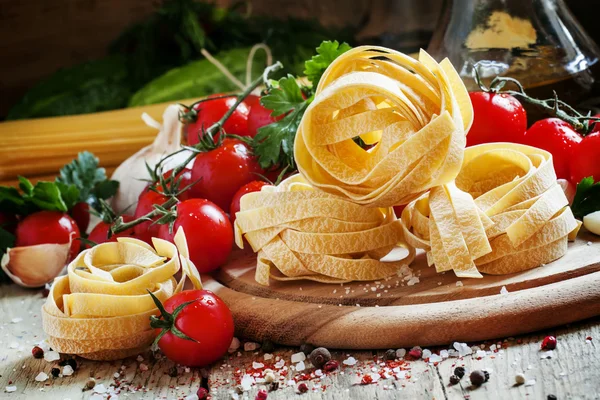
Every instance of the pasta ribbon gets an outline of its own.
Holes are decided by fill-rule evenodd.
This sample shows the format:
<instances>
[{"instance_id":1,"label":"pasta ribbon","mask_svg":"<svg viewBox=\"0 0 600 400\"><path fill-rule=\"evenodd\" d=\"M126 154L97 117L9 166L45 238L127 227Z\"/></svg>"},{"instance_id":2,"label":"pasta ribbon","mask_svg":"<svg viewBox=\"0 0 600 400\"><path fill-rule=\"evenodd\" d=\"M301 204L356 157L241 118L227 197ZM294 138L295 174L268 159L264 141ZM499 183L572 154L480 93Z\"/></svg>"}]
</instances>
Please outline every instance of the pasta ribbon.
<instances>
[{"instance_id":1,"label":"pasta ribbon","mask_svg":"<svg viewBox=\"0 0 600 400\"><path fill-rule=\"evenodd\" d=\"M51 347L62 353L76 354L85 358L100 360L120 359L135 354L151 344L155 337L155 330L150 327L149 316L160 314L148 292L152 292L162 302L181 290L188 276L194 287L201 288L200 276L189 258L184 232L181 228L175 236L175 244L153 237L154 248L142 241L131 238L118 238L116 242L103 243L82 252L67 266L67 275L55 279L47 300L42 309L43 327ZM181 268L183 272L179 283L173 277Z\"/></svg>"}]
</instances>

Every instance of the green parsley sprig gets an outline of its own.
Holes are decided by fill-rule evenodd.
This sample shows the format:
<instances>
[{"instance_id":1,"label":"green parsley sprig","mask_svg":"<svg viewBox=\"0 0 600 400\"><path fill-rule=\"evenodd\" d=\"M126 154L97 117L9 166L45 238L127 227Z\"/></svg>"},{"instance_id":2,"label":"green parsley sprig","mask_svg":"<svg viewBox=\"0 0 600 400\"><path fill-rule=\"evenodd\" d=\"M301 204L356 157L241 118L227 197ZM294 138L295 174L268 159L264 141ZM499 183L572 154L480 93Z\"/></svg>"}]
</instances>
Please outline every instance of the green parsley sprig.
<instances>
[{"instance_id":1,"label":"green parsley sprig","mask_svg":"<svg viewBox=\"0 0 600 400\"><path fill-rule=\"evenodd\" d=\"M581 180L581 181L577 186L576 193L571 208L575 217L581 219L586 215L600 210L600 182L594 182L593 177L588 177Z\"/></svg>"}]
</instances>

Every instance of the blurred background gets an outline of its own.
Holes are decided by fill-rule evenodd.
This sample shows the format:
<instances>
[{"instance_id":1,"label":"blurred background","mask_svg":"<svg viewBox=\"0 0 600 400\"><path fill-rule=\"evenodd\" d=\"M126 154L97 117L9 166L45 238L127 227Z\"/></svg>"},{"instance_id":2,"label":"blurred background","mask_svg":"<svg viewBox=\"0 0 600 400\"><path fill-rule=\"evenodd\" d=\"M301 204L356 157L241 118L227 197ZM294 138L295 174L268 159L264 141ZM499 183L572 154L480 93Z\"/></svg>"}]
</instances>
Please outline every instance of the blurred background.
<instances>
[{"instance_id":1,"label":"blurred background","mask_svg":"<svg viewBox=\"0 0 600 400\"><path fill-rule=\"evenodd\" d=\"M244 75L249 47L258 42L268 43L275 59L283 60L289 73L302 73L302 63L323 39L336 39L353 44L379 44L412 53L426 47L437 59L448 55L464 77L471 74L469 64L479 60L491 60L490 73L517 73L529 88L564 82L562 90L567 96L573 91L589 100L595 92L596 80L594 70L600 33L597 22L600 0L454 0L265 0L200 2L193 0L0 0L0 45L3 55L0 67L0 119L17 119L85 113L167 101L236 89L228 82L211 79L179 92L173 89L177 82L195 80L204 63L180 71L182 67L204 58L201 49L207 50L235 73ZM523 43L499 43L489 36L486 27L500 38L506 30ZM263 70L265 54L257 54L255 71ZM550 60L540 67L527 62L542 58Z\"/></svg>"}]
</instances>

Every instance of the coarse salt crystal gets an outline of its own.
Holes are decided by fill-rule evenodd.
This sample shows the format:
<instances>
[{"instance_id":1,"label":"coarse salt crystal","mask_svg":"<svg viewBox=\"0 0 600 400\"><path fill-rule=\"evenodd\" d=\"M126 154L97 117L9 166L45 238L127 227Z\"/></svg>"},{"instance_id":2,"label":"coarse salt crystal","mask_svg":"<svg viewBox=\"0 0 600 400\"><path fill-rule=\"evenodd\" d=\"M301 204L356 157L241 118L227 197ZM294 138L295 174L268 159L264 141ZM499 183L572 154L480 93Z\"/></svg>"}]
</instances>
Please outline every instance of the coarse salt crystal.
<instances>
[{"instance_id":1,"label":"coarse salt crystal","mask_svg":"<svg viewBox=\"0 0 600 400\"><path fill-rule=\"evenodd\" d=\"M63 376L71 376L74 372L73 367L69 365L65 365L63 368L62 372Z\"/></svg>"},{"instance_id":2,"label":"coarse salt crystal","mask_svg":"<svg viewBox=\"0 0 600 400\"><path fill-rule=\"evenodd\" d=\"M51 362L56 361L60 359L60 355L58 352L54 351L48 351L44 353L44 360L48 362Z\"/></svg>"},{"instance_id":3,"label":"coarse salt crystal","mask_svg":"<svg viewBox=\"0 0 600 400\"><path fill-rule=\"evenodd\" d=\"M231 399L234 400L239 400L239 396L238 394L234 392L235 393L231 393Z\"/></svg>"},{"instance_id":4,"label":"coarse salt crystal","mask_svg":"<svg viewBox=\"0 0 600 400\"><path fill-rule=\"evenodd\" d=\"M497 345L496 344L492 344L491 346L490 344L490 349L491 351L495 351L497 349Z\"/></svg>"},{"instance_id":5,"label":"coarse salt crystal","mask_svg":"<svg viewBox=\"0 0 600 400\"><path fill-rule=\"evenodd\" d=\"M17 390L17 386L13 386L15 385L11 386L7 386L5 387L5 391L9 393L15 392Z\"/></svg>"},{"instance_id":6,"label":"coarse salt crystal","mask_svg":"<svg viewBox=\"0 0 600 400\"><path fill-rule=\"evenodd\" d=\"M243 391L249 391L254 383L255 383L255 379L251 376L247 374L245 374L242 378L240 383L242 387Z\"/></svg>"},{"instance_id":7,"label":"coarse salt crystal","mask_svg":"<svg viewBox=\"0 0 600 400\"><path fill-rule=\"evenodd\" d=\"M16 324L24 320L22 319L24 318L18 317L14 318L11 321L12 324Z\"/></svg>"},{"instance_id":8,"label":"coarse salt crystal","mask_svg":"<svg viewBox=\"0 0 600 400\"><path fill-rule=\"evenodd\" d=\"M410 278L407 283L407 286L412 286L420 282L419 278L415 276L414 276Z\"/></svg>"},{"instance_id":9,"label":"coarse salt crystal","mask_svg":"<svg viewBox=\"0 0 600 400\"><path fill-rule=\"evenodd\" d=\"M147 365L143 363L140 363L139 366L139 370L142 371L148 371L148 369L149 369Z\"/></svg>"},{"instance_id":10,"label":"coarse salt crystal","mask_svg":"<svg viewBox=\"0 0 600 400\"><path fill-rule=\"evenodd\" d=\"M462 287L463 285L462 281L457 281L456 283L456 287Z\"/></svg>"},{"instance_id":11,"label":"coarse salt crystal","mask_svg":"<svg viewBox=\"0 0 600 400\"><path fill-rule=\"evenodd\" d=\"M94 386L93 391L95 393L103 394L107 392L107 390L104 384L98 384Z\"/></svg>"},{"instance_id":12,"label":"coarse salt crystal","mask_svg":"<svg viewBox=\"0 0 600 400\"><path fill-rule=\"evenodd\" d=\"M353 357L351 356L349 357L343 361L344 366L345 365L352 366L356 364L357 362L357 360Z\"/></svg>"},{"instance_id":13,"label":"coarse salt crystal","mask_svg":"<svg viewBox=\"0 0 600 400\"><path fill-rule=\"evenodd\" d=\"M536 380L534 379L533 379L526 381L525 384L526 387L532 386L536 384Z\"/></svg>"},{"instance_id":14,"label":"coarse salt crystal","mask_svg":"<svg viewBox=\"0 0 600 400\"><path fill-rule=\"evenodd\" d=\"M315 374L318 378L319 377L323 376L323 373L321 369L317 369L315 372Z\"/></svg>"},{"instance_id":15,"label":"coarse salt crystal","mask_svg":"<svg viewBox=\"0 0 600 400\"><path fill-rule=\"evenodd\" d=\"M192 394L185 397L185 400L199 400L199 398L197 394Z\"/></svg>"},{"instance_id":16,"label":"coarse salt crystal","mask_svg":"<svg viewBox=\"0 0 600 400\"><path fill-rule=\"evenodd\" d=\"M549 351L542 352L540 355L540 359L549 359L553 358L553 350L547 350Z\"/></svg>"},{"instance_id":17,"label":"coarse salt crystal","mask_svg":"<svg viewBox=\"0 0 600 400\"><path fill-rule=\"evenodd\" d=\"M259 344L255 342L248 342L244 343L244 351L254 351L260 348L260 344Z\"/></svg>"},{"instance_id":18,"label":"coarse salt crystal","mask_svg":"<svg viewBox=\"0 0 600 400\"><path fill-rule=\"evenodd\" d=\"M35 381L39 382L43 382L47 380L49 377L45 372L41 372L35 377Z\"/></svg>"},{"instance_id":19,"label":"coarse salt crystal","mask_svg":"<svg viewBox=\"0 0 600 400\"><path fill-rule=\"evenodd\" d=\"M297 363L305 360L306 358L306 357L305 353L301 352L296 353L292 354L291 358L291 362L293 363Z\"/></svg>"},{"instance_id":20,"label":"coarse salt crystal","mask_svg":"<svg viewBox=\"0 0 600 400\"><path fill-rule=\"evenodd\" d=\"M440 351L440 354L439 354L442 359L447 359L449 356L449 351L444 349Z\"/></svg>"},{"instance_id":21,"label":"coarse salt crystal","mask_svg":"<svg viewBox=\"0 0 600 400\"><path fill-rule=\"evenodd\" d=\"M399 358L403 358L406 354L406 349L402 348L396 350L396 357Z\"/></svg>"},{"instance_id":22,"label":"coarse salt crystal","mask_svg":"<svg viewBox=\"0 0 600 400\"><path fill-rule=\"evenodd\" d=\"M306 369L304 361L301 361L297 363L295 369L296 367L296 371L302 371Z\"/></svg>"},{"instance_id":23,"label":"coarse salt crystal","mask_svg":"<svg viewBox=\"0 0 600 400\"><path fill-rule=\"evenodd\" d=\"M429 349L424 349L422 352L422 357L423 359L427 359L427 358L431 357L432 353Z\"/></svg>"},{"instance_id":24,"label":"coarse salt crystal","mask_svg":"<svg viewBox=\"0 0 600 400\"><path fill-rule=\"evenodd\" d=\"M500 294L507 294L509 293L507 289L506 290L506 286L502 286L501 291L500 289Z\"/></svg>"},{"instance_id":25,"label":"coarse salt crystal","mask_svg":"<svg viewBox=\"0 0 600 400\"><path fill-rule=\"evenodd\" d=\"M432 363L439 362L440 362L444 359L439 355L435 354L431 354L431 356L429 358L429 362L434 362Z\"/></svg>"},{"instance_id":26,"label":"coarse salt crystal","mask_svg":"<svg viewBox=\"0 0 600 400\"><path fill-rule=\"evenodd\" d=\"M264 364L262 363L257 362L253 361L252 366L255 369L259 369L264 367Z\"/></svg>"},{"instance_id":27,"label":"coarse salt crystal","mask_svg":"<svg viewBox=\"0 0 600 400\"><path fill-rule=\"evenodd\" d=\"M273 355L269 353L265 353L264 356L264 360L271 360L273 357Z\"/></svg>"},{"instance_id":28,"label":"coarse salt crystal","mask_svg":"<svg viewBox=\"0 0 600 400\"><path fill-rule=\"evenodd\" d=\"M228 349L228 353L231 353L229 354L236 352L239 348L241 344L238 338L237 337L233 337L233 338Z\"/></svg>"},{"instance_id":29,"label":"coarse salt crystal","mask_svg":"<svg viewBox=\"0 0 600 400\"><path fill-rule=\"evenodd\" d=\"M136 359L138 363L139 362L143 362L144 360L144 358L140 355L138 355Z\"/></svg>"},{"instance_id":30,"label":"coarse salt crystal","mask_svg":"<svg viewBox=\"0 0 600 400\"><path fill-rule=\"evenodd\" d=\"M483 350L478 350L476 353L476 357L479 358L485 358L486 354L487 353Z\"/></svg>"},{"instance_id":31,"label":"coarse salt crystal","mask_svg":"<svg viewBox=\"0 0 600 400\"><path fill-rule=\"evenodd\" d=\"M591 240L590 242L589 240L587 243L587 246L591 246L592 244Z\"/></svg>"}]
</instances>

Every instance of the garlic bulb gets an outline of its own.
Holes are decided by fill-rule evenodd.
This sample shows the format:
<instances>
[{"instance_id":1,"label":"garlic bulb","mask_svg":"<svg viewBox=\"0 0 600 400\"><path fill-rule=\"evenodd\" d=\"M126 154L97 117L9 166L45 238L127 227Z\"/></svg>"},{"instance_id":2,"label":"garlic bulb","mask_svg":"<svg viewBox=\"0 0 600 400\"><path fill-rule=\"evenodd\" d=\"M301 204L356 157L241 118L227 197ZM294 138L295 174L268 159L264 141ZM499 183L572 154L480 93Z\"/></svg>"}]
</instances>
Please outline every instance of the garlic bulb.
<instances>
[{"instance_id":1,"label":"garlic bulb","mask_svg":"<svg viewBox=\"0 0 600 400\"><path fill-rule=\"evenodd\" d=\"M111 178L120 182L119 189L112 201L113 209L118 213L133 215L139 196L147 185L147 180L151 178L146 167L146 163L152 168L165 156L180 149L183 125L179 120L180 105L169 105L163 114L163 125L155 121L146 114L141 117L148 126L159 128L159 132L152 144L142 149L120 164L113 174ZM173 168L183 162L190 156L191 152L184 151L170 158L163 164L165 171Z\"/></svg>"},{"instance_id":2,"label":"garlic bulb","mask_svg":"<svg viewBox=\"0 0 600 400\"><path fill-rule=\"evenodd\" d=\"M12 281L21 286L31 288L41 287L50 282L62 272L66 264L68 259L71 242L63 244L43 244L28 246L24 246L9 248L2 258L0 264L3 271L10 277Z\"/></svg>"},{"instance_id":3,"label":"garlic bulb","mask_svg":"<svg viewBox=\"0 0 600 400\"><path fill-rule=\"evenodd\" d=\"M586 229L592 233L597 234L595 235L600 235L600 211L597 211L584 216L583 220L583 224Z\"/></svg>"}]
</instances>

